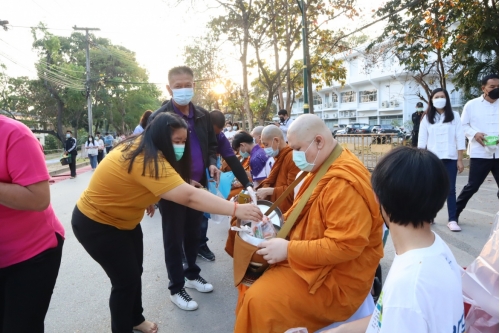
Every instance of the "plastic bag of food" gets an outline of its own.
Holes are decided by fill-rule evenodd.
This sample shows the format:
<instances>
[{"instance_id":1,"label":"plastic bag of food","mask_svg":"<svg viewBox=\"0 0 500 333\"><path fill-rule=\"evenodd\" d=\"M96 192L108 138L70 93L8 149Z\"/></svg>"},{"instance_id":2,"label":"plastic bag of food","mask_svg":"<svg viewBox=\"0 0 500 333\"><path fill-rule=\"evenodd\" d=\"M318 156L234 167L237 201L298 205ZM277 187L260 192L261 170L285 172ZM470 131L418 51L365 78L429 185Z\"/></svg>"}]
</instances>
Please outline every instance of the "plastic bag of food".
<instances>
[{"instance_id":1,"label":"plastic bag of food","mask_svg":"<svg viewBox=\"0 0 500 333\"><path fill-rule=\"evenodd\" d=\"M469 265L462 276L463 297L465 302L472 305L465 320L466 326L465 328L467 333L498 333L499 326L499 232L498 219L499 215L497 213L490 236L479 256Z\"/></svg>"}]
</instances>

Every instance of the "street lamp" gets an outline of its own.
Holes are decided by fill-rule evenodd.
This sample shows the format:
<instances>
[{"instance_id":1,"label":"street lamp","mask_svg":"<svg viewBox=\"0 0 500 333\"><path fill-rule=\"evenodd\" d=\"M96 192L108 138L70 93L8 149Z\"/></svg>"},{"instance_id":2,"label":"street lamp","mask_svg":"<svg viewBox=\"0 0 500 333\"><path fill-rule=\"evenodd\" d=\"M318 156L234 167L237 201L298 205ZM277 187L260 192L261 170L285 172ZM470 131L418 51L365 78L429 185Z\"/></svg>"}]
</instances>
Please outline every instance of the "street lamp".
<instances>
[{"instance_id":1,"label":"street lamp","mask_svg":"<svg viewBox=\"0 0 500 333\"><path fill-rule=\"evenodd\" d=\"M307 31L306 10L304 0L296 0L300 10L302 14L302 35L303 41L302 39L303 49L303 71L304 93L304 106L303 104L304 114L309 113L308 94L308 78L307 55Z\"/></svg>"}]
</instances>

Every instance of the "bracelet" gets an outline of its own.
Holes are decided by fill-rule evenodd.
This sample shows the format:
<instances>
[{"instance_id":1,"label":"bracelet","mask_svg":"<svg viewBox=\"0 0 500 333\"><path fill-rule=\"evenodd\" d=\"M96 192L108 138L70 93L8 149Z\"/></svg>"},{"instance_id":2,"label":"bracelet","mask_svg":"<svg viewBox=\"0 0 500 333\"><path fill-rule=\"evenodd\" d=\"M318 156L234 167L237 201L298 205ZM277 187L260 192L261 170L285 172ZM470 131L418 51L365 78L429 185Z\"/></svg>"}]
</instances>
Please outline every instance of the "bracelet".
<instances>
[{"instance_id":1,"label":"bracelet","mask_svg":"<svg viewBox=\"0 0 500 333\"><path fill-rule=\"evenodd\" d=\"M237 201L234 201L234 209L232 217L233 216L234 217L236 213L236 210L238 203Z\"/></svg>"}]
</instances>

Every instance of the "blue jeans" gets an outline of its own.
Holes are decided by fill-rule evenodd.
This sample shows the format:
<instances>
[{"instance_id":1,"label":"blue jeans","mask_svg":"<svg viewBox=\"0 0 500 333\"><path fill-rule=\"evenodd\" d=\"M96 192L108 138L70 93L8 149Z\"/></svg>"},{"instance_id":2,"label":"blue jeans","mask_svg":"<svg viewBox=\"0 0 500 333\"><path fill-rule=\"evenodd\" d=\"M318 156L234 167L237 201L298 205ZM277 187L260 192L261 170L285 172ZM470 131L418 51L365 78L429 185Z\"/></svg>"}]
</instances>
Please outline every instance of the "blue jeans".
<instances>
[{"instance_id":1,"label":"blue jeans","mask_svg":"<svg viewBox=\"0 0 500 333\"><path fill-rule=\"evenodd\" d=\"M447 159L441 159L447 171L450 185L449 192L447 200L448 216L448 221L457 221L456 214L456 181L458 169L457 164L457 160Z\"/></svg>"},{"instance_id":2,"label":"blue jeans","mask_svg":"<svg viewBox=\"0 0 500 333\"><path fill-rule=\"evenodd\" d=\"M89 154L88 156L89 158L92 169L95 169L97 166L97 155L94 156Z\"/></svg>"}]
</instances>

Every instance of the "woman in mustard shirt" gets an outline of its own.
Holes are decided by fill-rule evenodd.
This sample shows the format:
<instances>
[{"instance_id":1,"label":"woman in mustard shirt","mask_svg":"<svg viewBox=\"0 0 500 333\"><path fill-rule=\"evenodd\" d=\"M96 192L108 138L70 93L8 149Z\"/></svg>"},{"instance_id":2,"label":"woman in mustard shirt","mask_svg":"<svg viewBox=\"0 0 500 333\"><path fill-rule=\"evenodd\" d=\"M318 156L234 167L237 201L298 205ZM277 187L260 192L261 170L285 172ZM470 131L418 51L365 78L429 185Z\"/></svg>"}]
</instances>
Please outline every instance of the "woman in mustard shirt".
<instances>
[{"instance_id":1,"label":"woman in mustard shirt","mask_svg":"<svg viewBox=\"0 0 500 333\"><path fill-rule=\"evenodd\" d=\"M87 189L83 192L75 207L72 218L72 225L75 236L85 249L103 268L111 281L112 287L110 299L111 323L113 333L131 333L133 329L148 333L156 333L158 329L156 324L145 320L142 314L141 283L143 256L143 239L140 224L146 210L151 217L154 213L154 204L162 198L202 211L216 214L236 216L241 219L259 221L262 217L259 208L253 205L239 205L219 198L206 191L190 185L190 156L186 122L178 116L170 114L161 114L156 117L139 136L127 139L109 153L96 170Z\"/></svg>"}]
</instances>

